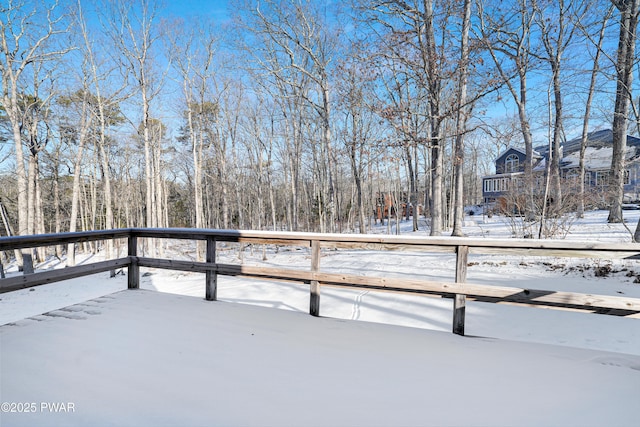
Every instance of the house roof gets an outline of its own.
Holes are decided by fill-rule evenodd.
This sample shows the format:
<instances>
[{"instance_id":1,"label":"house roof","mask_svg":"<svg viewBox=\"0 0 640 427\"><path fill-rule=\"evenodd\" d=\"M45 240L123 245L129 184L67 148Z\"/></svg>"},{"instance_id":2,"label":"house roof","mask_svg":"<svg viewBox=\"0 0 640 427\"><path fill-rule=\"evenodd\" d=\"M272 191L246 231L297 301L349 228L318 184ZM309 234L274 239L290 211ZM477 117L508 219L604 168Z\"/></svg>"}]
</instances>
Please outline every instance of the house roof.
<instances>
[{"instance_id":1,"label":"house roof","mask_svg":"<svg viewBox=\"0 0 640 427\"><path fill-rule=\"evenodd\" d=\"M590 170L609 169L611 166L611 162L613 154L613 147L609 146L610 147L599 146L601 147L586 147L584 159L586 169ZM565 155L562 159L561 168L571 169L579 167L580 155L580 151L578 150ZM632 146L627 146L626 148L625 157L626 161L631 161L638 157L637 148Z\"/></svg>"},{"instance_id":2,"label":"house roof","mask_svg":"<svg viewBox=\"0 0 640 427\"><path fill-rule=\"evenodd\" d=\"M499 159L505 155L510 151L516 151L526 156L526 150L522 148L518 147L509 146L502 152L498 155L497 159ZM541 157L540 153L535 150L534 149L533 154L534 158L538 158Z\"/></svg>"},{"instance_id":3,"label":"house roof","mask_svg":"<svg viewBox=\"0 0 640 427\"><path fill-rule=\"evenodd\" d=\"M611 147L613 144L613 133L611 129L604 129L588 133L587 138L587 147L599 148L606 147ZM565 156L571 153L580 151L581 141L581 137L577 137L569 141L568 141L563 144L563 152ZM640 147L640 138L628 135L627 138L627 146L636 148Z\"/></svg>"},{"instance_id":4,"label":"house roof","mask_svg":"<svg viewBox=\"0 0 640 427\"><path fill-rule=\"evenodd\" d=\"M611 161L613 150L613 133L611 129L605 129L588 133L587 137L585 155L585 167L592 170L603 169L609 169L611 166ZM575 168L579 166L580 151L581 145L581 136L562 143L562 153L561 168ZM628 135L627 138L627 147L625 157L627 161L632 161L640 157L640 138ZM535 148L546 158L548 157L549 146L540 146Z\"/></svg>"},{"instance_id":5,"label":"house roof","mask_svg":"<svg viewBox=\"0 0 640 427\"><path fill-rule=\"evenodd\" d=\"M612 147L613 143L613 133L611 129L606 129L602 130L594 131L587 134L587 147L599 148L608 147ZM579 136L563 143L562 144L562 151L564 156L580 151L581 143L581 136ZM629 147L640 148L640 138L629 135L627 137L627 146ZM538 151L546 158L549 150L549 145L542 145L535 148Z\"/></svg>"}]
</instances>

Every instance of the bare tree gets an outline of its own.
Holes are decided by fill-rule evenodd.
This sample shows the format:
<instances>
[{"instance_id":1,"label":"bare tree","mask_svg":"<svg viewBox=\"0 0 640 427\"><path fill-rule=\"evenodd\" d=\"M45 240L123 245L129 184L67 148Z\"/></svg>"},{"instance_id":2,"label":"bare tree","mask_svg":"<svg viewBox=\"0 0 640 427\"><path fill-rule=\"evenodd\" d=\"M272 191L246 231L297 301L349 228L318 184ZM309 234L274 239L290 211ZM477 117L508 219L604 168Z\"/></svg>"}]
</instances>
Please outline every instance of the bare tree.
<instances>
[{"instance_id":1,"label":"bare tree","mask_svg":"<svg viewBox=\"0 0 640 427\"><path fill-rule=\"evenodd\" d=\"M362 2L361 10L367 14L365 19L372 21L372 31L382 36L378 39L384 49L389 51L394 60L404 63L416 84L425 95L425 103L428 111L426 117L426 129L421 130L426 135L421 139L429 148L430 163L429 168L431 201L430 205L431 223L431 235L441 235L444 226L443 207L446 196L443 185L444 159L444 136L442 127L445 119L451 114L451 99L446 99L446 89L452 75L451 64L448 60L448 43L450 42L448 22L450 11L447 4L441 5L440 19L436 20L433 0L404 1L400 0L382 1L372 0Z\"/></svg>"},{"instance_id":2,"label":"bare tree","mask_svg":"<svg viewBox=\"0 0 640 427\"><path fill-rule=\"evenodd\" d=\"M70 48L53 46L54 39L67 32L65 18L57 2L48 5L30 4L10 0L0 7L0 72L2 88L2 103L12 128L12 134L15 151L15 169L17 178L18 194L18 235L29 234L29 213L31 209L28 196L29 177L25 164L24 144L21 126L23 116L20 106L25 74L33 64L46 62L60 57L69 52ZM22 268L22 254L16 253L20 267Z\"/></svg>"},{"instance_id":3,"label":"bare tree","mask_svg":"<svg viewBox=\"0 0 640 427\"><path fill-rule=\"evenodd\" d=\"M153 126L154 120L151 113L151 104L158 94L161 88L161 82L152 70L154 61L153 50L160 36L157 31L156 21L158 8L154 0L142 0L134 3L123 0L110 0L104 17L107 21L108 33L115 47L125 73L133 79L135 88L140 97L141 116L139 125L134 127L142 139L145 161L146 209L146 226L156 228L159 224L160 212L162 204L161 188L157 188L158 178L161 172L154 167L158 164L154 158L154 150L159 150L158 144L162 141L152 138L161 136L161 132L154 132Z\"/></svg>"},{"instance_id":4,"label":"bare tree","mask_svg":"<svg viewBox=\"0 0 640 427\"><path fill-rule=\"evenodd\" d=\"M210 110L216 106L212 99L210 84L215 75L214 66L214 57L217 46L217 39L210 26L192 22L187 25L183 22L175 22L167 33L169 56L174 67L178 72L185 104L184 114L186 122L183 128L184 138L188 139L191 150L193 166L192 192L195 210L195 228L205 228L205 221L203 195L203 167L206 144L206 129L214 124L206 119L211 117ZM204 259L204 242L198 242L198 259Z\"/></svg>"},{"instance_id":5,"label":"bare tree","mask_svg":"<svg viewBox=\"0 0 640 427\"><path fill-rule=\"evenodd\" d=\"M613 223L623 222L622 207L624 196L625 163L629 106L632 100L631 87L633 76L633 69L635 62L635 50L640 0L611 0L620 13L620 28L616 67L617 78L616 85L616 93L613 123L613 150L611 170L611 183L612 191L608 222ZM636 232L640 238L640 226Z\"/></svg>"},{"instance_id":6,"label":"bare tree","mask_svg":"<svg viewBox=\"0 0 640 427\"><path fill-rule=\"evenodd\" d=\"M375 81L376 76L371 65L362 61L358 54L355 52L340 61L338 69L342 76L337 91L339 100L338 107L341 113L339 121L341 130L339 137L343 144L343 151L348 158L355 191L355 207L359 233L367 233L367 212L373 211L373 206L367 206L365 189L366 179L366 169L372 158L376 140L379 135L380 130L376 125L376 118L374 93ZM414 216L418 216L416 211Z\"/></svg>"},{"instance_id":7,"label":"bare tree","mask_svg":"<svg viewBox=\"0 0 640 427\"><path fill-rule=\"evenodd\" d=\"M73 232L77 231L77 223L80 200L80 184L84 151L89 135L90 130L94 116L91 111L90 101L86 98L90 96L87 90L79 90L75 93L59 98L58 102L62 105L65 110L71 110L64 114L64 123L62 123L60 129L62 142L70 146L75 146L75 153L73 164L72 201L69 219L69 231ZM75 244L69 244L67 248L67 258L66 265L71 266L75 265ZM87 86L87 82L85 82L85 89Z\"/></svg>"},{"instance_id":8,"label":"bare tree","mask_svg":"<svg viewBox=\"0 0 640 427\"><path fill-rule=\"evenodd\" d=\"M585 110L582 125L581 139L579 160L578 185L579 194L577 211L576 213L578 218L584 217L585 203L585 157L591 112L591 109L596 88L597 78L600 68L600 59L603 49L603 45L605 38L605 32L608 23L613 13L614 6L612 4L606 11L600 21L599 31L595 40L590 36L589 31L577 16L577 24L586 37L591 40L595 46L595 51L590 76L587 98L585 104Z\"/></svg>"},{"instance_id":9,"label":"bare tree","mask_svg":"<svg viewBox=\"0 0 640 427\"><path fill-rule=\"evenodd\" d=\"M114 81L114 75L117 68L118 64L109 63L106 59L101 59L101 49L96 47L97 43L90 33L82 2L77 0L75 11L75 20L81 53L82 62L81 73L82 89L68 100L74 105L82 105L81 110L89 116L80 121L89 128L98 162L103 192L103 198L105 217L103 227L107 229L114 227L113 198L111 170L109 162L109 146L111 142L109 135L109 129L113 126L122 122L122 117L119 110L118 104L129 96L125 91L128 82L123 78L118 85L109 84ZM77 203L80 196L79 187L80 162L83 150L79 147L74 173L74 180L72 210L70 222L70 231L76 231L77 213L73 208L73 203ZM113 242L108 241L106 246L108 258L113 255ZM79 143L84 147L86 135L81 130ZM75 255L71 253L68 257L68 263L73 264ZM73 252L73 247L69 245L68 252Z\"/></svg>"},{"instance_id":10,"label":"bare tree","mask_svg":"<svg viewBox=\"0 0 640 427\"><path fill-rule=\"evenodd\" d=\"M426 90L415 78L414 70L402 61L398 61L395 55L405 56L397 51L391 56L384 55L380 62L379 80L383 83L385 90L379 94L379 113L392 128L394 133L380 132L379 138L386 138L386 148L393 150L400 147L405 164L407 181L406 201L407 207L405 214L408 221L410 214L409 204L417 208L413 218L413 231L418 231L418 217L417 213L418 197L417 191L420 172L419 167L419 152L418 147L425 144L428 139L429 113ZM396 198L400 198L400 182L398 182ZM428 171L430 166L425 166L424 170ZM407 51L406 56L411 56Z\"/></svg>"},{"instance_id":11,"label":"bare tree","mask_svg":"<svg viewBox=\"0 0 640 427\"><path fill-rule=\"evenodd\" d=\"M455 180L454 189L454 195L455 199L454 206L453 236L464 236L462 229L464 217L464 173L463 169L464 161L464 135L466 131L466 124L468 117L468 109L466 108L469 59L469 48L468 44L471 20L471 0L464 0L462 27L458 91L457 102L455 147L454 150L454 176Z\"/></svg>"},{"instance_id":12,"label":"bare tree","mask_svg":"<svg viewBox=\"0 0 640 427\"><path fill-rule=\"evenodd\" d=\"M442 199L443 189L442 184L443 176L443 146L441 128L443 117L441 110L441 91L443 87L443 81L446 77L443 73L443 56L437 52L436 38L432 0L423 0L423 10L419 11L416 28L418 35L421 68L426 75L430 121L429 144L431 148L431 182L432 186L431 221L431 235L436 236L441 234L443 226L443 206Z\"/></svg>"},{"instance_id":13,"label":"bare tree","mask_svg":"<svg viewBox=\"0 0 640 427\"><path fill-rule=\"evenodd\" d=\"M263 97L260 93L258 99L250 107L244 117L245 137L242 141L247 154L247 159L250 167L251 181L258 184L254 189L254 193L257 200L257 206L253 221L253 226L262 229L270 223L269 228L276 230L278 226L276 195L274 172L274 149L276 139L274 122L277 116L273 103ZM268 206L269 215L265 214Z\"/></svg>"},{"instance_id":14,"label":"bare tree","mask_svg":"<svg viewBox=\"0 0 640 427\"><path fill-rule=\"evenodd\" d=\"M560 177L561 144L564 136L563 121L563 102L561 78L562 66L565 52L570 44L577 27L572 23L571 16L572 8L575 15L579 15L585 12L584 2L567 2L563 0L550 2L537 0L533 0L532 6L535 12L535 20L540 31L545 54L538 57L543 61L547 62L551 70L551 79L553 91L553 134L548 158L550 175L548 177L553 198L551 205L552 211L559 211L562 197L562 189Z\"/></svg>"},{"instance_id":15,"label":"bare tree","mask_svg":"<svg viewBox=\"0 0 640 427\"><path fill-rule=\"evenodd\" d=\"M528 92L527 82L528 74L531 68L531 54L532 50L530 40L532 26L534 15L528 6L528 0L519 0L504 7L501 3L498 8L487 9L488 2L484 0L477 0L479 11L479 36L494 62L498 73L506 86L517 108L520 129L524 143L526 155L524 170L524 182L526 186L523 190L526 195L525 218L530 221L534 219L535 213L535 205L533 195L533 141L527 108Z\"/></svg>"},{"instance_id":16,"label":"bare tree","mask_svg":"<svg viewBox=\"0 0 640 427\"><path fill-rule=\"evenodd\" d=\"M318 156L314 166L317 173L317 193L315 198L319 205L320 227L321 231L332 230L337 218L335 172L336 160L334 156L331 123L332 106L330 98L329 67L333 53L334 41L318 7L311 1L294 1L278 2L270 1L248 2L246 8L252 18L251 24L245 24L247 29L253 32L264 48L261 57L256 56L261 67L273 78L280 89L283 102L293 106L298 113L310 108L315 114L320 126L319 145L310 147ZM301 122L291 121L293 136L309 124L306 120Z\"/></svg>"}]
</instances>

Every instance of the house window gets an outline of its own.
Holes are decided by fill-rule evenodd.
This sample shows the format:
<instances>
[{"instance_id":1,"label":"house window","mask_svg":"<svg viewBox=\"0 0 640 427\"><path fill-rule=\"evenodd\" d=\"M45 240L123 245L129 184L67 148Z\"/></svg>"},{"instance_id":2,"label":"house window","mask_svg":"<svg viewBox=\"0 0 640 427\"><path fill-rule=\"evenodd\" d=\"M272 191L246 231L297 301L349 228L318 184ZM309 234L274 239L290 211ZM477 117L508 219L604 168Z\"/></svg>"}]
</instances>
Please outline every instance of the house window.
<instances>
[{"instance_id":1,"label":"house window","mask_svg":"<svg viewBox=\"0 0 640 427\"><path fill-rule=\"evenodd\" d=\"M519 157L515 154L511 154L505 158L505 173L508 173L517 172L519 168Z\"/></svg>"},{"instance_id":2,"label":"house window","mask_svg":"<svg viewBox=\"0 0 640 427\"><path fill-rule=\"evenodd\" d=\"M595 174L595 185L601 187L605 187L609 185L609 175L610 175L609 171L596 171Z\"/></svg>"},{"instance_id":3,"label":"house window","mask_svg":"<svg viewBox=\"0 0 640 427\"><path fill-rule=\"evenodd\" d=\"M577 180L579 176L578 171L575 169L571 169L565 173L565 179L570 180Z\"/></svg>"},{"instance_id":4,"label":"house window","mask_svg":"<svg viewBox=\"0 0 640 427\"><path fill-rule=\"evenodd\" d=\"M601 187L606 187L610 185L611 177L610 171L595 171L595 181L593 185ZM630 174L630 170L624 170L623 185L628 185L631 183Z\"/></svg>"},{"instance_id":5,"label":"house window","mask_svg":"<svg viewBox=\"0 0 640 427\"><path fill-rule=\"evenodd\" d=\"M484 193L495 192L501 192L508 191L510 186L510 180L507 178L499 178L495 179L488 179L484 180Z\"/></svg>"}]
</instances>

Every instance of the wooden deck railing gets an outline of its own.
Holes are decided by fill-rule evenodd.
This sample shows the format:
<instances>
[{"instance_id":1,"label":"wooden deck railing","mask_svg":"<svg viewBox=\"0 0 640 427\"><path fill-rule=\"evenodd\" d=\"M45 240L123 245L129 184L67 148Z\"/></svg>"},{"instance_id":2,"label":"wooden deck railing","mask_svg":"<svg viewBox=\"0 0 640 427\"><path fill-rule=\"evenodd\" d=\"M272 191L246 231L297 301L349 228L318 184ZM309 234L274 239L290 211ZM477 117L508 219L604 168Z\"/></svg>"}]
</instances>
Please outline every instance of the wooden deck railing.
<instances>
[{"instance_id":1,"label":"wooden deck railing","mask_svg":"<svg viewBox=\"0 0 640 427\"><path fill-rule=\"evenodd\" d=\"M302 282L310 285L310 315L320 316L320 287L327 286L366 288L370 290L413 293L453 298L453 333L464 335L466 299L495 303L503 303L640 318L640 299L623 297L467 283L468 254L497 254L527 256L551 256L605 259L640 259L640 244L618 244L539 240L491 240L487 239L415 237L376 235L355 235L195 229L148 229L133 228L127 229L0 238L0 250L4 251L100 240L127 239L127 256L99 262L1 279L0 288L1 293L121 268L128 268L128 289L139 288L139 267L148 267L205 273L205 299L217 300L217 275L237 276L265 280ZM451 281L433 281L416 278L396 278L365 276L322 272L320 262L322 248L340 249L344 248L383 251L399 251L448 252L456 255L455 274ZM216 257L217 242L231 242L308 247L312 251L309 269L262 267L218 263ZM143 257L137 255L139 238L206 240L206 261L201 262Z\"/></svg>"}]
</instances>

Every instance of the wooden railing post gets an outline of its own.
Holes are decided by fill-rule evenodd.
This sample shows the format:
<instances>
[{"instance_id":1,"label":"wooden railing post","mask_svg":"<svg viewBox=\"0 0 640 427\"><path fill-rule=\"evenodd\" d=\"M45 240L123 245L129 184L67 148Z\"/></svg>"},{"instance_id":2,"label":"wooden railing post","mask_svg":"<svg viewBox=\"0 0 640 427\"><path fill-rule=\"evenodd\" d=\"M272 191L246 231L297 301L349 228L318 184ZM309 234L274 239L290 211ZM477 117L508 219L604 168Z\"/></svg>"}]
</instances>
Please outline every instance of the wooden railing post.
<instances>
[{"instance_id":1,"label":"wooden railing post","mask_svg":"<svg viewBox=\"0 0 640 427\"><path fill-rule=\"evenodd\" d=\"M27 251L22 252L23 262L23 273L24 275L33 274L35 270L34 271L33 260L31 250Z\"/></svg>"},{"instance_id":2,"label":"wooden railing post","mask_svg":"<svg viewBox=\"0 0 640 427\"><path fill-rule=\"evenodd\" d=\"M208 269L205 274L206 278L206 282L205 299L208 301L217 301L217 271ZM215 237L207 237L206 252L206 262L210 264L216 264L216 241Z\"/></svg>"},{"instance_id":3,"label":"wooden railing post","mask_svg":"<svg viewBox=\"0 0 640 427\"><path fill-rule=\"evenodd\" d=\"M318 281L312 280L310 283L310 315L318 317L320 314L320 286ZM311 272L318 272L320 263L320 243L316 240L311 240Z\"/></svg>"},{"instance_id":4,"label":"wooden railing post","mask_svg":"<svg viewBox=\"0 0 640 427\"><path fill-rule=\"evenodd\" d=\"M465 322L466 299L466 295L462 294L456 294L454 298L453 315L453 333L464 336ZM456 275L455 279L456 283L462 283L466 282L469 246L456 246Z\"/></svg>"},{"instance_id":5,"label":"wooden railing post","mask_svg":"<svg viewBox=\"0 0 640 427\"><path fill-rule=\"evenodd\" d=\"M139 266L136 258L137 254L138 243L136 235L132 233L128 237L128 255L130 258L130 264L128 267L128 289L139 289Z\"/></svg>"}]
</instances>

